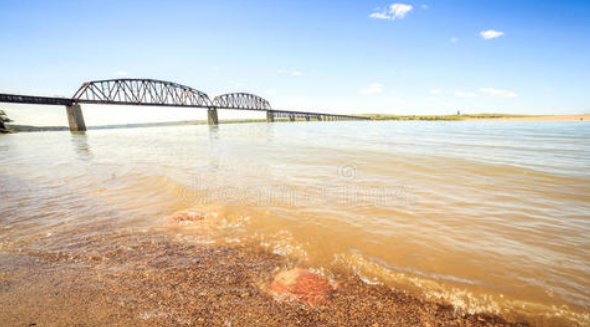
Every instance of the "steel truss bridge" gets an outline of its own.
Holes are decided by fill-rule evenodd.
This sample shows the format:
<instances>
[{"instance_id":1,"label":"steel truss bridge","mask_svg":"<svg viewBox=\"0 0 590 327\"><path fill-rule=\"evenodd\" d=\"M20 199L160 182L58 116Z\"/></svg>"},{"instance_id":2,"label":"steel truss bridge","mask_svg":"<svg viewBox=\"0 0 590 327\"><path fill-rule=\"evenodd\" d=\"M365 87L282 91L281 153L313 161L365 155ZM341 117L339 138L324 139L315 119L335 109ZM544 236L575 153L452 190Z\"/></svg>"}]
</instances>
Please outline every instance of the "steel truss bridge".
<instances>
[{"instance_id":1,"label":"steel truss bridge","mask_svg":"<svg viewBox=\"0 0 590 327\"><path fill-rule=\"evenodd\" d=\"M233 93L220 95L211 100L207 94L187 86L171 82L151 79L114 79L85 82L71 98L46 97L8 94L0 94L0 102L45 105L59 105L66 106L71 131L85 131L86 128L80 104L121 105L156 106L200 108L208 110L208 123L214 125L219 124L217 109L223 109L257 111L265 111L267 122L272 122L276 119L288 119L293 122L298 118L308 120L332 121L337 120L369 120L365 117L273 109L268 101L257 95L246 93Z\"/></svg>"}]
</instances>

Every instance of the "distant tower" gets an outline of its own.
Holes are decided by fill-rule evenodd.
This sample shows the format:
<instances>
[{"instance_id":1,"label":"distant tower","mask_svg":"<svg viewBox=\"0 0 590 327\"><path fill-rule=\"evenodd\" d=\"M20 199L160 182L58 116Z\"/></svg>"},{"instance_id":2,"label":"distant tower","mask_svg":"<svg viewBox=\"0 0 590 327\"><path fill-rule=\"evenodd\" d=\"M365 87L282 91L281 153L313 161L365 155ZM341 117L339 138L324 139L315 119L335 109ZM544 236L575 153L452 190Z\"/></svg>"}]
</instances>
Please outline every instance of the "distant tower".
<instances>
[{"instance_id":1,"label":"distant tower","mask_svg":"<svg viewBox=\"0 0 590 327\"><path fill-rule=\"evenodd\" d=\"M457 112L458 117L459 116L461 115L461 114L459 110Z\"/></svg>"}]
</instances>

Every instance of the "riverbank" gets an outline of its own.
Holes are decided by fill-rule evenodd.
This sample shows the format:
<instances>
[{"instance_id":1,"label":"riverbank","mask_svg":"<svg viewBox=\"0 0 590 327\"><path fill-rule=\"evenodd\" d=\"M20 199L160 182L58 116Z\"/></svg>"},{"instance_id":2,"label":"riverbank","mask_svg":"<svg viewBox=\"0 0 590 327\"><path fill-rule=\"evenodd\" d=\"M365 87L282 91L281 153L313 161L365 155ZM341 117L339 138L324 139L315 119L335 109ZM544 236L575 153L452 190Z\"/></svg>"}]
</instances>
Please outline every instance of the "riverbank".
<instances>
[{"instance_id":1,"label":"riverbank","mask_svg":"<svg viewBox=\"0 0 590 327\"><path fill-rule=\"evenodd\" d=\"M428 302L381 285L367 285L357 277L336 273L330 276L338 286L326 302L316 305L301 304L277 298L268 290L271 281L278 271L300 265L298 261L270 253L256 245L207 245L185 244L172 241L164 234L146 235L103 235L86 241L87 247L73 253L43 253L32 250L19 253L0 253L1 280L0 285L0 302L4 308L0 312L0 326L137 326L187 325L208 326L488 326L525 326L525 324L509 323L499 317L480 315L461 315L451 306L441 303ZM145 260L156 255L157 260Z\"/></svg>"},{"instance_id":2,"label":"riverbank","mask_svg":"<svg viewBox=\"0 0 590 327\"><path fill-rule=\"evenodd\" d=\"M590 114L576 115L520 115L498 114L487 114L473 114L451 115L395 115L373 114L364 114L359 116L369 117L373 120L380 120L421 121L590 121Z\"/></svg>"},{"instance_id":3,"label":"riverbank","mask_svg":"<svg viewBox=\"0 0 590 327\"><path fill-rule=\"evenodd\" d=\"M488 118L484 118L485 120L496 121L543 121L548 122L555 121L553 122L560 121L590 121L590 114L585 114L583 115L567 115L545 116L537 116L515 117L510 117ZM469 118L465 120L483 120L480 118Z\"/></svg>"}]
</instances>

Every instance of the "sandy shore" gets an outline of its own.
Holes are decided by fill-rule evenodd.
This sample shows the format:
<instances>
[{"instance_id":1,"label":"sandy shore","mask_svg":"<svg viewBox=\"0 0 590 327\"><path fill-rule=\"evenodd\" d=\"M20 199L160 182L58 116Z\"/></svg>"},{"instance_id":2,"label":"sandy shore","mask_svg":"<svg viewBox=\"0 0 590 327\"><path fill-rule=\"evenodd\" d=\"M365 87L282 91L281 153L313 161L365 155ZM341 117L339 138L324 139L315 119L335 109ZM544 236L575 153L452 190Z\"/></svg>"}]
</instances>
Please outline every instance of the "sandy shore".
<instances>
[{"instance_id":1,"label":"sandy shore","mask_svg":"<svg viewBox=\"0 0 590 327\"><path fill-rule=\"evenodd\" d=\"M550 116L538 116L511 118L493 118L471 119L465 119L471 121L475 120L478 121L484 120L487 121L590 121L590 114L586 114L582 115L572 115Z\"/></svg>"},{"instance_id":2,"label":"sandy shore","mask_svg":"<svg viewBox=\"0 0 590 327\"><path fill-rule=\"evenodd\" d=\"M266 251L254 245L192 245L170 241L164 236L144 238L130 237L113 237L108 235L103 239L92 240L84 251L76 254L27 252L29 253L0 253L0 265L4 277L0 284L0 325L5 326L257 326L510 326L526 326L525 324L509 323L497 316L458 314L452 307L443 303L428 302L384 286L365 284L356 277L333 276L338 282L338 288L324 304L312 306L278 299L269 292L268 286L278 270L296 267L299 263ZM114 246L104 240L124 244L124 246Z\"/></svg>"}]
</instances>

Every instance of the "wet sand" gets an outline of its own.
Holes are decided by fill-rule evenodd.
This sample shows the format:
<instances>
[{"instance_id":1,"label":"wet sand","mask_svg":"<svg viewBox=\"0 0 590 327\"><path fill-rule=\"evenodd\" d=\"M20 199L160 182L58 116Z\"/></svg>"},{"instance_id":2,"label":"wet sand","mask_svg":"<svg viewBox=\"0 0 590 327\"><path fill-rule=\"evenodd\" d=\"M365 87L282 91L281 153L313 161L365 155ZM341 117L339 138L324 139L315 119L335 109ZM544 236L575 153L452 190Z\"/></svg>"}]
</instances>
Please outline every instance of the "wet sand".
<instances>
[{"instance_id":1,"label":"wet sand","mask_svg":"<svg viewBox=\"0 0 590 327\"><path fill-rule=\"evenodd\" d=\"M270 253L257 245L206 245L177 242L163 232L152 235L116 234L102 234L86 241L84 246L71 251L50 253L32 248L25 251L0 252L0 272L3 278L0 282L0 326L7 326L208 326L489 326L526 326L526 324L509 323L498 317L479 315L460 315L448 304L423 301L416 297L378 285L367 285L353 275L335 272L330 277L339 285L327 301L316 305L308 305L277 298L268 290L273 278L279 271L302 266L296 260Z\"/></svg>"},{"instance_id":2,"label":"wet sand","mask_svg":"<svg viewBox=\"0 0 590 327\"><path fill-rule=\"evenodd\" d=\"M548 116L535 116L525 117L503 118L491 118L465 119L471 121L479 121L483 120L490 121L590 121L590 114L585 114L583 115L570 115Z\"/></svg>"}]
</instances>

